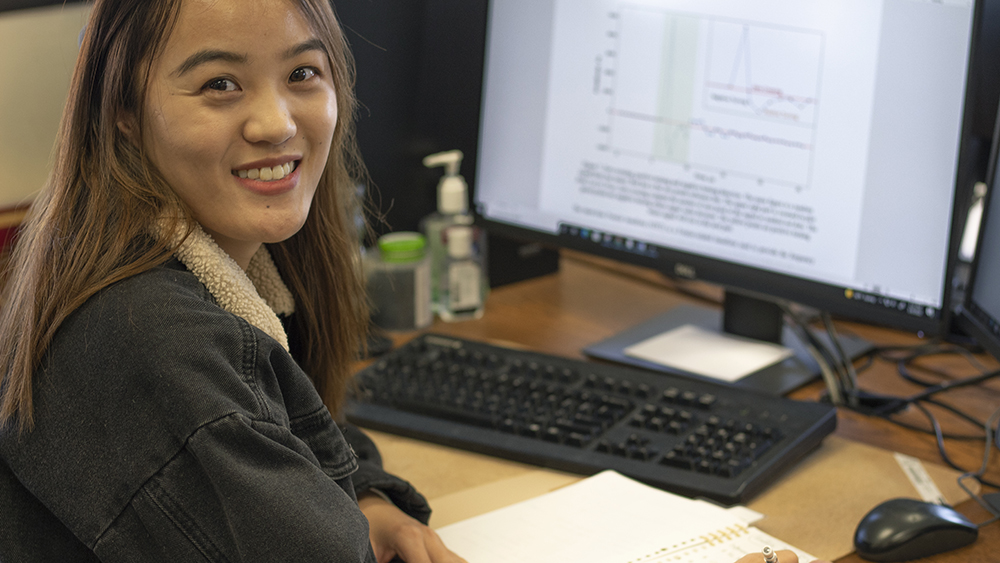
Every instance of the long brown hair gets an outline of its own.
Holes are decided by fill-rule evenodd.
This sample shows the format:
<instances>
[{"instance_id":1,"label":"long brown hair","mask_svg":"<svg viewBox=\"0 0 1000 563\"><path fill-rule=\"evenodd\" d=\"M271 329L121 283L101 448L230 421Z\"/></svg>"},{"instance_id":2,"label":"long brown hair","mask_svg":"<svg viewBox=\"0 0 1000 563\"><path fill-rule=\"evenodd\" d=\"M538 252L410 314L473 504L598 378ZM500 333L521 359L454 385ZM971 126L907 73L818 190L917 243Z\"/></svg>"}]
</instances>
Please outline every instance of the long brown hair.
<instances>
[{"instance_id":1,"label":"long brown hair","mask_svg":"<svg viewBox=\"0 0 1000 563\"><path fill-rule=\"evenodd\" d=\"M0 309L0 428L15 419L23 430L31 427L33 375L60 325L78 307L102 288L166 262L173 250L164 243L173 237L150 238L147 228L167 209L187 209L143 154L117 126L120 119L131 116L134 138L142 139L142 113L150 66L170 33L182 0L95 0L85 32L56 143L56 156L52 173L34 204L13 253ZM364 175L354 140L353 60L328 0L292 0L326 46L333 73L339 115L328 162L303 229L288 240L268 246L296 301L295 325L301 364L334 412L340 409L348 380L350 362L355 358L367 326L367 303L357 258L358 244L353 214L356 210L354 182ZM186 213L167 229L189 231L195 220Z\"/></svg>"}]
</instances>

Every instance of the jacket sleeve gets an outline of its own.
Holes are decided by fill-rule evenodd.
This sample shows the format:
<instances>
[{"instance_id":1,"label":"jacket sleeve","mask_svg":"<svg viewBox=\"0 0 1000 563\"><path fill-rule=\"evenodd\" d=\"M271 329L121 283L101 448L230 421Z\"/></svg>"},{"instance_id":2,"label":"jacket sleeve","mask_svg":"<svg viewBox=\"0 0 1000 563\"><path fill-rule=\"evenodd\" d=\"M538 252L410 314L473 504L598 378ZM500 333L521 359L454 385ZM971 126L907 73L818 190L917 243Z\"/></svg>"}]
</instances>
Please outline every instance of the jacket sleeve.
<instances>
[{"instance_id":1,"label":"jacket sleeve","mask_svg":"<svg viewBox=\"0 0 1000 563\"><path fill-rule=\"evenodd\" d=\"M292 434L287 427L232 414L206 425L193 434L175 457L146 482L93 548L102 561L311 562L345 562L374 561L368 538L367 522L357 506L350 480L356 465L352 455L338 467L319 465L308 446Z\"/></svg>"},{"instance_id":2,"label":"jacket sleeve","mask_svg":"<svg viewBox=\"0 0 1000 563\"><path fill-rule=\"evenodd\" d=\"M384 471L381 456L374 442L359 428L348 423L341 423L341 432L358 456L359 466L358 472L353 476L355 490L357 495L369 490L374 489L387 496L391 502L405 512L419 521L426 524L430 518L431 511L426 499L408 482ZM301 357L301 344L302 340L299 326L291 316L282 316L281 320L288 334L291 356L297 360ZM315 440L304 438L313 446L322 462L324 456Z\"/></svg>"},{"instance_id":3,"label":"jacket sleeve","mask_svg":"<svg viewBox=\"0 0 1000 563\"><path fill-rule=\"evenodd\" d=\"M430 517L431 510L425 498L408 482L384 471L381 456L374 442L355 425L345 424L341 428L345 438L358 456L359 469L353 477L355 491L358 495L373 488L388 497L391 502L408 514L426 525Z\"/></svg>"}]
</instances>

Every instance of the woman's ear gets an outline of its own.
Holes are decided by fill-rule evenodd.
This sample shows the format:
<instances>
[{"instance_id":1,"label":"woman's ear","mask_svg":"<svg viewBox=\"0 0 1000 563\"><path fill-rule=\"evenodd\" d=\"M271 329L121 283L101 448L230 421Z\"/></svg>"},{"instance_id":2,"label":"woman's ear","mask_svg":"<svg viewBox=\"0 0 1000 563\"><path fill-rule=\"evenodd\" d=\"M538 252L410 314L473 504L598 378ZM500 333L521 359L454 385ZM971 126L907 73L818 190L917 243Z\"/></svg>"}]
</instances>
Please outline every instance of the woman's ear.
<instances>
[{"instance_id":1,"label":"woman's ear","mask_svg":"<svg viewBox=\"0 0 1000 563\"><path fill-rule=\"evenodd\" d=\"M137 129L135 117L131 113L123 112L116 121L116 124L119 130L129 141L138 146Z\"/></svg>"}]
</instances>

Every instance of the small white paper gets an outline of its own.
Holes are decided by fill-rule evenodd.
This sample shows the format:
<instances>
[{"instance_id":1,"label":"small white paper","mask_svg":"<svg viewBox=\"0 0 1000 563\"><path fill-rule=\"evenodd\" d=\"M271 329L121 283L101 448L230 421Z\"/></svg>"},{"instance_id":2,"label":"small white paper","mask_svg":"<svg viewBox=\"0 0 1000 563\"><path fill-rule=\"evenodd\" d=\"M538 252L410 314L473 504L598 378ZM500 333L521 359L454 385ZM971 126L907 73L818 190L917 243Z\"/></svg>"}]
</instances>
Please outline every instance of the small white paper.
<instances>
[{"instance_id":1,"label":"small white paper","mask_svg":"<svg viewBox=\"0 0 1000 563\"><path fill-rule=\"evenodd\" d=\"M704 329L694 325L684 325L624 348L626 355L689 372L731 382L790 357L793 352L784 346L742 338Z\"/></svg>"},{"instance_id":2,"label":"small white paper","mask_svg":"<svg viewBox=\"0 0 1000 563\"><path fill-rule=\"evenodd\" d=\"M921 461L917 458L896 452L894 456L897 462L909 479L924 501L940 504L947 505L947 501Z\"/></svg>"}]
</instances>

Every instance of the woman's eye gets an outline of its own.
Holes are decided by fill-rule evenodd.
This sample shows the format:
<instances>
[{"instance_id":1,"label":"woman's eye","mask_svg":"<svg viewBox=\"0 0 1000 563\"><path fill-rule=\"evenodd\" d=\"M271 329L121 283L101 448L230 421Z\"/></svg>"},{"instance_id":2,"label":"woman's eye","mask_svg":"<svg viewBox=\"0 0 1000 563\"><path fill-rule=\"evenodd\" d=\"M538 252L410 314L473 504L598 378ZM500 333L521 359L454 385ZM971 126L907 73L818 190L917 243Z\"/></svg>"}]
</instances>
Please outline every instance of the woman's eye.
<instances>
[{"instance_id":1,"label":"woman's eye","mask_svg":"<svg viewBox=\"0 0 1000 563\"><path fill-rule=\"evenodd\" d=\"M230 91L234 91L238 89L238 87L233 80L225 78L218 78L212 80L205 84L204 88L212 90L227 92Z\"/></svg>"},{"instance_id":2,"label":"woman's eye","mask_svg":"<svg viewBox=\"0 0 1000 563\"><path fill-rule=\"evenodd\" d=\"M319 73L316 69L309 67L302 67L293 71L289 79L293 82L299 82L307 80L317 75Z\"/></svg>"}]
</instances>

